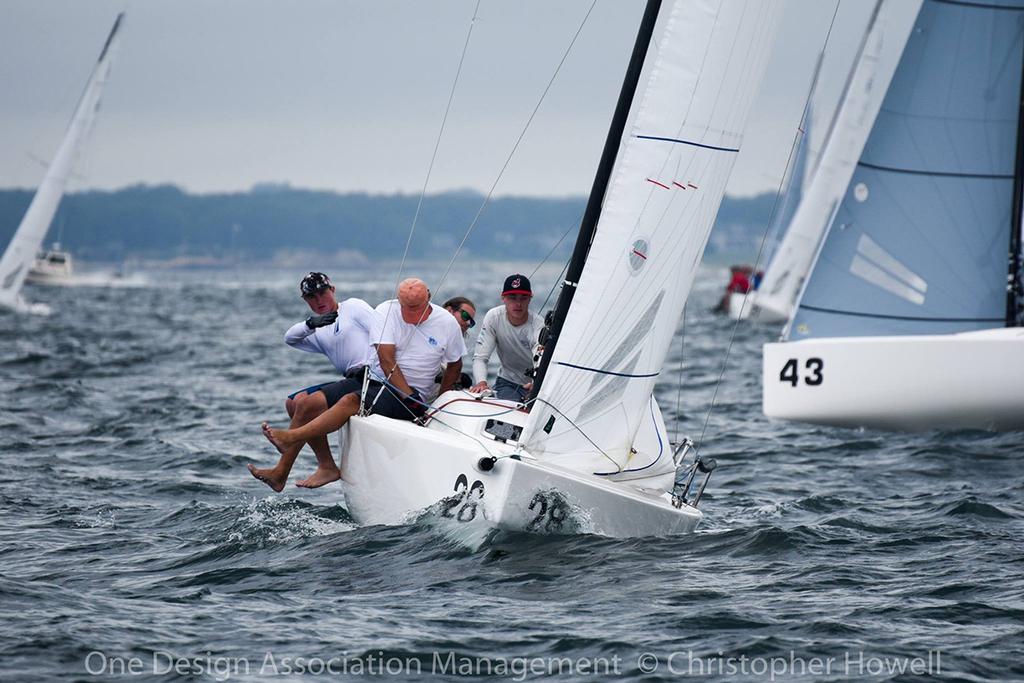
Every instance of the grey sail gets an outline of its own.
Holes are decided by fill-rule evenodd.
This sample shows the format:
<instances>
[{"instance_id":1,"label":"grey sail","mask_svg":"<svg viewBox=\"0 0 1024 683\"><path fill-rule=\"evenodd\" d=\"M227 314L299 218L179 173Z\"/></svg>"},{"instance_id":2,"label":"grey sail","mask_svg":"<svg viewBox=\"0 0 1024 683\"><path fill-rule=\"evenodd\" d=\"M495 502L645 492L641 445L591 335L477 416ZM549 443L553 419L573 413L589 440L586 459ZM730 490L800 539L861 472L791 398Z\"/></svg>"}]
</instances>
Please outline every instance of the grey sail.
<instances>
[{"instance_id":1,"label":"grey sail","mask_svg":"<svg viewBox=\"0 0 1024 683\"><path fill-rule=\"evenodd\" d=\"M810 140L809 136L812 122L812 109L808 106L795 153L795 158L784 181L784 188L779 206L769 227L767 244L761 259L761 263L770 263L785 232L788 228L803 196L804 189L813 172L813 168L809 168Z\"/></svg>"},{"instance_id":2,"label":"grey sail","mask_svg":"<svg viewBox=\"0 0 1024 683\"><path fill-rule=\"evenodd\" d=\"M1006 315L1007 252L1014 219L1013 192L1024 53L1024 0L925 0L852 179L834 217L786 333L791 340L819 337L955 333L1004 326Z\"/></svg>"}]
</instances>

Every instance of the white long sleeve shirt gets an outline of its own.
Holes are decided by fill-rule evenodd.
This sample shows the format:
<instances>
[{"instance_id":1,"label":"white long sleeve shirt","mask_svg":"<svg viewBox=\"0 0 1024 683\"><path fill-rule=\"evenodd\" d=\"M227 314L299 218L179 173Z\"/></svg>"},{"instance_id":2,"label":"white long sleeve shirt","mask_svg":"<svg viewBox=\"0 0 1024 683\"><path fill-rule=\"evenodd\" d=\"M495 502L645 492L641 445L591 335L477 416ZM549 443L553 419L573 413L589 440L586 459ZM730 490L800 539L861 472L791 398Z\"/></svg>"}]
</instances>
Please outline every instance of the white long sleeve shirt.
<instances>
[{"instance_id":1,"label":"white long sleeve shirt","mask_svg":"<svg viewBox=\"0 0 1024 683\"><path fill-rule=\"evenodd\" d=\"M325 354L342 375L351 369L369 364L374 353L370 341L371 332L376 326L376 312L364 300L350 297L339 304L338 317L333 324L311 330L303 321L292 326L285 334L285 343L294 348L308 352Z\"/></svg>"},{"instance_id":2,"label":"white long sleeve shirt","mask_svg":"<svg viewBox=\"0 0 1024 683\"><path fill-rule=\"evenodd\" d=\"M509 322L505 305L501 305L489 310L485 315L476 341L473 366L474 382L487 381L488 363L492 354L496 349L501 366L498 372L498 376L520 385L530 382L531 378L526 375L526 371L533 368L533 351L538 342L538 337L543 325L543 319L530 311L527 321L523 325L514 326Z\"/></svg>"}]
</instances>

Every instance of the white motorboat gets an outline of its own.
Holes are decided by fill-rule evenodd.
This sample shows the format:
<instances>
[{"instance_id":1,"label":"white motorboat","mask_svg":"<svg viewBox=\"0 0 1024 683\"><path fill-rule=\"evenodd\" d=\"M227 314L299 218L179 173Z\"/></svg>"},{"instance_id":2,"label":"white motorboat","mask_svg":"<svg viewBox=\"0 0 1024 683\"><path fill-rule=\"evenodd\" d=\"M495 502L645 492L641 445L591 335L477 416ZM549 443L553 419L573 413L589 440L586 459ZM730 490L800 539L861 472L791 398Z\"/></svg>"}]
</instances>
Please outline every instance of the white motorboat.
<instances>
[{"instance_id":1,"label":"white motorboat","mask_svg":"<svg viewBox=\"0 0 1024 683\"><path fill-rule=\"evenodd\" d=\"M703 461L685 462L687 448L672 449L653 394L741 143L743 127L773 38L779 8L774 3L676 0L660 11L656 0L648 3L576 245L554 313L527 412L522 406L449 392L434 401L425 427L374 416L354 416L343 431L342 468L348 509L359 523L398 523L429 508L457 523L482 522L500 528L556 533L577 530L612 536L660 535L692 531L702 517L689 482L714 467ZM648 50L656 22L660 32L654 49Z\"/></svg>"},{"instance_id":2,"label":"white motorboat","mask_svg":"<svg viewBox=\"0 0 1024 683\"><path fill-rule=\"evenodd\" d=\"M62 250L59 243L54 243L51 248L39 252L31 269L26 277L26 282L38 284L64 284L70 281L73 273L73 260L70 252Z\"/></svg>"}]
</instances>

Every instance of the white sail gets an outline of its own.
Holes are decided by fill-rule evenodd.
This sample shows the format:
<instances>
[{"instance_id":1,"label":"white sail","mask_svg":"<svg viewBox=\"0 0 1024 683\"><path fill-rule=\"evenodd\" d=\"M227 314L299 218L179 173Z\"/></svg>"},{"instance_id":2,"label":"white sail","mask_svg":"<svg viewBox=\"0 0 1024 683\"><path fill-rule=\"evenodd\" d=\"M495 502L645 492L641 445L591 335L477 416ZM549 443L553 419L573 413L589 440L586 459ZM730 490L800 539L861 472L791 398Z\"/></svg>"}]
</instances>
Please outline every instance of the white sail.
<instances>
[{"instance_id":1,"label":"white sail","mask_svg":"<svg viewBox=\"0 0 1024 683\"><path fill-rule=\"evenodd\" d=\"M99 105L102 89L109 75L119 29L123 19L123 13L117 17L60 145L25 214L0 261L0 305L17 309L27 308L21 299L20 290L42 244L63 195L65 186L79 151L94 122Z\"/></svg>"},{"instance_id":2,"label":"white sail","mask_svg":"<svg viewBox=\"0 0 1024 683\"><path fill-rule=\"evenodd\" d=\"M764 345L762 405L767 416L830 425L909 430L966 428L996 430L1024 430L1024 333L1014 323L1016 278L1008 265L1017 257L1024 151L1021 89L1024 76L1024 0L925 0L854 172L837 191L838 205L786 331L791 341Z\"/></svg>"},{"instance_id":3,"label":"white sail","mask_svg":"<svg viewBox=\"0 0 1024 683\"><path fill-rule=\"evenodd\" d=\"M871 21L857 62L851 75L810 185L794 215L790 226L767 268L756 297L757 308L788 317L811 265L822 237L831 221L853 173L920 9L921 0L881 0Z\"/></svg>"},{"instance_id":4,"label":"white sail","mask_svg":"<svg viewBox=\"0 0 1024 683\"><path fill-rule=\"evenodd\" d=\"M788 328L788 338L956 333L1004 326L1006 315L1007 251L1014 222L1013 196L1022 72L1021 0L999 4L978 2L947 2L926 1L917 18L916 25L854 170L835 191L841 201Z\"/></svg>"},{"instance_id":5,"label":"white sail","mask_svg":"<svg viewBox=\"0 0 1024 683\"><path fill-rule=\"evenodd\" d=\"M655 419L652 394L702 255L740 145L749 107L759 85L779 13L777 4L757 0L679 1L668 12L645 87L637 93L632 125L624 134L589 255L523 436L528 452L585 472L616 472L644 467L630 456L640 421Z\"/></svg>"}]
</instances>

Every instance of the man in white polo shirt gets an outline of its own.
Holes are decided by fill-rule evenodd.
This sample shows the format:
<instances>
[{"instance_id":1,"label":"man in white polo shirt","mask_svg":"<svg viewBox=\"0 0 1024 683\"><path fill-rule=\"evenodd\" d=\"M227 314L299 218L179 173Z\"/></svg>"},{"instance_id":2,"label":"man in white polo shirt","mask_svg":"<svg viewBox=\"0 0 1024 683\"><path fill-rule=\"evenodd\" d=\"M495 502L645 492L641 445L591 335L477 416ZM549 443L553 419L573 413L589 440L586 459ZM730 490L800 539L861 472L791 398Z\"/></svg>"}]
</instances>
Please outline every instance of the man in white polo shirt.
<instances>
[{"instance_id":1,"label":"man in white polo shirt","mask_svg":"<svg viewBox=\"0 0 1024 683\"><path fill-rule=\"evenodd\" d=\"M487 383L488 363L492 354L496 349L501 365L493 387L498 398L524 403L532 385L532 379L527 373L533 369L533 355L543 323L542 317L528 311L532 295L531 283L526 275L514 274L506 278L502 292L503 305L490 309L485 315L476 343L473 367L474 378L478 382L469 390L476 393L491 388Z\"/></svg>"},{"instance_id":2,"label":"man in white polo shirt","mask_svg":"<svg viewBox=\"0 0 1024 683\"><path fill-rule=\"evenodd\" d=\"M397 300L386 301L377 307L378 327L371 335L370 341L376 348L377 356L371 366L371 380L365 403L371 413L402 420L412 420L422 415L433 396L434 379L442 362L448 363L439 389L442 393L452 387L459 378L465 346L460 328L454 317L442 308L429 302L429 290L421 280L410 278L399 284ZM262 428L265 435L280 451L339 429L359 410L359 394L355 392L345 396L325 412L307 424L288 430L272 429L264 422Z\"/></svg>"}]
</instances>

